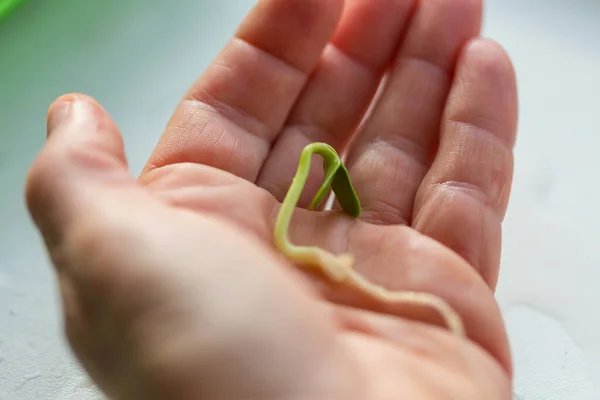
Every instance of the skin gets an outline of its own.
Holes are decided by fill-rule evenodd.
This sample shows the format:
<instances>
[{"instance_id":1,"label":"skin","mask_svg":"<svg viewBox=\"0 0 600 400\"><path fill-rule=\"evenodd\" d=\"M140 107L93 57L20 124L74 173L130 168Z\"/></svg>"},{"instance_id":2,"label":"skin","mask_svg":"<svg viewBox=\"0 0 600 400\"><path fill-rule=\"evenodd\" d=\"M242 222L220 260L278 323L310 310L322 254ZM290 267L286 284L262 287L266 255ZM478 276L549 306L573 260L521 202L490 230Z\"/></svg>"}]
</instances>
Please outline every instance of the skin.
<instances>
[{"instance_id":1,"label":"skin","mask_svg":"<svg viewBox=\"0 0 600 400\"><path fill-rule=\"evenodd\" d=\"M47 142L30 168L26 190L27 205L54 265L63 306L66 335L74 352L95 383L113 400L146 399L291 399L361 400L368 399L511 399L512 371L508 342L493 291L497 281L501 244L501 224L509 199L517 115L515 76L508 56L497 44L479 37L482 4L474 0L260 0L229 43L183 97L140 176L134 178L128 170L122 136L107 112L88 95L65 94L49 106ZM323 181L322 170L312 168L289 224L289 241L297 246L315 246L333 254L352 253L354 270L370 282L391 291L424 292L440 298L461 316L466 336L451 334L434 309L382 302L354 288L324 279L317 269L296 268L274 243L275 224L303 148L312 142L325 142L343 155L362 208L359 218L350 217L335 203L333 210L306 209ZM374 106L370 106L384 73L388 76Z\"/></svg>"}]
</instances>

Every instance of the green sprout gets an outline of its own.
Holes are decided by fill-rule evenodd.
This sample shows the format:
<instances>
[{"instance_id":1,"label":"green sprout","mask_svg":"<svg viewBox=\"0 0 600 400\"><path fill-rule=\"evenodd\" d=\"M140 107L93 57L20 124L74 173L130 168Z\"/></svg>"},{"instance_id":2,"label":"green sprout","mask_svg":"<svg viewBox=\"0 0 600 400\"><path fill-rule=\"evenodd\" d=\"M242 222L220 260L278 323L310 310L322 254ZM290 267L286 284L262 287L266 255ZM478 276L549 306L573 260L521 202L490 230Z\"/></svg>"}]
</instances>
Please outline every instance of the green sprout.
<instances>
[{"instance_id":1,"label":"green sprout","mask_svg":"<svg viewBox=\"0 0 600 400\"><path fill-rule=\"evenodd\" d=\"M274 241L279 251L292 260L304 265L316 267L331 280L338 283L344 283L380 301L387 303L401 303L412 305L430 307L438 312L450 330L459 335L464 335L464 328L460 317L443 299L427 293L408 291L391 291L369 281L352 268L354 261L353 255L346 253L336 255L316 246L297 246L291 243L288 236L289 227L292 217L309 175L312 156L316 154L323 158L324 176L322 184L310 204L308 209L313 210L320 205L331 188L344 212L355 218L360 215L361 205L351 182L349 173L334 148L326 143L315 142L308 145L304 148L300 156L299 166L288 191L283 201L275 224Z\"/></svg>"}]
</instances>

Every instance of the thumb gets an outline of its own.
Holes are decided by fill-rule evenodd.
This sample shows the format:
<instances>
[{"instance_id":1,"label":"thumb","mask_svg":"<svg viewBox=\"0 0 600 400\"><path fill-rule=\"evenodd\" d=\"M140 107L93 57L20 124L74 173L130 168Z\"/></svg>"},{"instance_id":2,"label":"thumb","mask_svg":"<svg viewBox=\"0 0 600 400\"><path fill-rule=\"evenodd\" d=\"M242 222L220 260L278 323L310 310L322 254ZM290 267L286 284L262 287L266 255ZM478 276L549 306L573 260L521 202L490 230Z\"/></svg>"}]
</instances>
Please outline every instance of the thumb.
<instances>
[{"instance_id":1,"label":"thumb","mask_svg":"<svg viewBox=\"0 0 600 400\"><path fill-rule=\"evenodd\" d=\"M31 167L26 181L26 196L27 206L32 217L48 244L57 243L61 238L61 232L67 231L69 225L83 216L94 212L93 208L99 203L98 197L118 188L133 187L135 182L128 172L123 141L118 128L106 111L90 97L77 94L61 96L50 106L47 121L48 139L46 144Z\"/></svg>"}]
</instances>

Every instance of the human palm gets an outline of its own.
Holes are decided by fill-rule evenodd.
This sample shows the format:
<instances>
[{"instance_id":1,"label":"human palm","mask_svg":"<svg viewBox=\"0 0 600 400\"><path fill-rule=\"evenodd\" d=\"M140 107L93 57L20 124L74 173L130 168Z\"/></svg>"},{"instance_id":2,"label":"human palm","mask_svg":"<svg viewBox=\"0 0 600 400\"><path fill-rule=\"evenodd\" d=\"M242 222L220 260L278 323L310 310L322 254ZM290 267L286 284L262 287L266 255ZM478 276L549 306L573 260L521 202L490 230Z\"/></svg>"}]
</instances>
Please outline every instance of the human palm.
<instances>
[{"instance_id":1,"label":"human palm","mask_svg":"<svg viewBox=\"0 0 600 400\"><path fill-rule=\"evenodd\" d=\"M70 342L92 377L108 393L116 398L255 398L268 399L509 398L511 366L506 337L493 293L498 273L502 221L510 189L516 118L516 91L511 64L504 52L490 41L478 39L482 5L477 1L442 0L404 1L338 0L261 0L220 55L185 95L139 179L128 177L121 138L113 122L93 100L81 95L63 97L51 107L49 120L50 140L31 171L28 184L28 203L58 269ZM462 317L469 340L456 337L434 325L441 321L425 307L380 303L342 285L335 285L301 266L296 268L272 246L274 222L305 145L319 140L347 153L346 163L364 211L356 220L337 210L306 211L322 177L318 162L314 164L290 230L291 241L354 255L356 269L371 281L390 289L427 292L445 299ZM365 118L383 74L387 79ZM75 173L78 168L103 170L103 174ZM102 133L80 138L82 131Z\"/></svg>"}]
</instances>

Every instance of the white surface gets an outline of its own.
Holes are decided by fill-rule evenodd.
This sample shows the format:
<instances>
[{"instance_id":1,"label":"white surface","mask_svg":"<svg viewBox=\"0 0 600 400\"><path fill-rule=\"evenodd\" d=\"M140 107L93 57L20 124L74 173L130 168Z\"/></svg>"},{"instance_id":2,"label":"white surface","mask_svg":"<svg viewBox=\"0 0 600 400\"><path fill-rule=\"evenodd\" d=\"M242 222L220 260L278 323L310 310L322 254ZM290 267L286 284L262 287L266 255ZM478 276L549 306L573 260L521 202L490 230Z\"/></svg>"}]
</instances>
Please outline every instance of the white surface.
<instances>
[{"instance_id":1,"label":"white surface","mask_svg":"<svg viewBox=\"0 0 600 400\"><path fill-rule=\"evenodd\" d=\"M139 171L181 94L219 50L253 2L249 0L224 1L64 0L42 1L31 0L0 26L0 222L0 400L93 399L91 392L84 387L63 340L55 284L44 251L24 209L22 195L24 174L44 140L46 107L57 96L70 90L92 94L107 107L123 130L132 167ZM595 205L600 203L596 171L600 171L600 158L596 156L600 141L597 125L600 87L600 4L592 0L489 0L486 8L485 35L501 42L512 55L518 75L521 115L513 196L505 226L504 255L498 295L508 325L516 369L515 390L520 400L600 400L600 359L600 322L599 313L600 293L595 285L600 279L600 250L593 246L600 236L600 216Z\"/></svg>"}]
</instances>

